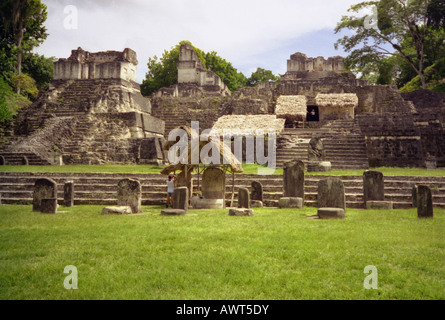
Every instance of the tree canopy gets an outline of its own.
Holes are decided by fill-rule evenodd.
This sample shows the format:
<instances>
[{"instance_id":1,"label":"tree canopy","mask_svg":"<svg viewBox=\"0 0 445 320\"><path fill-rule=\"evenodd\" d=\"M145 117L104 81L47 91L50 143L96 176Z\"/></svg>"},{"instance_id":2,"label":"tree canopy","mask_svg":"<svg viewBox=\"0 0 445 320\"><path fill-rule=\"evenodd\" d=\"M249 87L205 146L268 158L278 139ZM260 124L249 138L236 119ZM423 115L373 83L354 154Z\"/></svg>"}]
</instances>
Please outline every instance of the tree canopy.
<instances>
[{"instance_id":1,"label":"tree canopy","mask_svg":"<svg viewBox=\"0 0 445 320\"><path fill-rule=\"evenodd\" d=\"M335 47L342 46L349 55L346 60L346 64L351 70L362 74L365 78L374 76L375 81L379 78L383 82L388 81L390 77L391 64L397 64L411 69L419 78L422 87L426 89L426 84L424 72L432 57L427 55L429 43L438 35L434 29L443 22L443 17L436 15L436 9L443 8L443 0L383 0L379 1L366 1L353 5L348 11L351 15L343 16L334 31L338 33L345 29L352 31L351 33L338 40ZM359 14L365 10L368 14L359 16ZM371 10L373 14L369 14Z\"/></svg>"}]
</instances>

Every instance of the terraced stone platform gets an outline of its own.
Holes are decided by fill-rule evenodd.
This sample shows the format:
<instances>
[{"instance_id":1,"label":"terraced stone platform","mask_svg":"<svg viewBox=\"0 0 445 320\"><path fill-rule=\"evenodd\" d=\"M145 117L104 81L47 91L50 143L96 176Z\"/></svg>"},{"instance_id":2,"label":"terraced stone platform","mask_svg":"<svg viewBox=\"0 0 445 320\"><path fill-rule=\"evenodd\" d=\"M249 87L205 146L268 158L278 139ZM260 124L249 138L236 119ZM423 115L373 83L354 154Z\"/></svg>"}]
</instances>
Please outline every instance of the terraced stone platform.
<instances>
[{"instance_id":1,"label":"terraced stone platform","mask_svg":"<svg viewBox=\"0 0 445 320\"><path fill-rule=\"evenodd\" d=\"M143 205L165 205L166 179L163 175L155 174L84 173L16 173L2 172L0 176L0 194L2 204L28 203L32 201L33 186L36 179L44 177L48 177L56 181L58 185L58 194L59 204L63 199L63 184L68 181L73 181L75 192L74 201L75 205L86 204L109 205L117 205L117 182L125 178L135 178L141 180ZM435 207L445 208L445 177L409 177L385 176L385 201L393 201L395 209L412 207L412 187L417 184L423 184L431 187L433 195L433 202ZM242 186L251 189L251 182L255 180L263 183L264 195L264 204L268 207L277 207L279 199L283 196L283 177L279 175L258 176L254 175L236 175L235 182L235 190ZM346 204L348 208L364 208L363 197L363 185L362 176L340 176L341 180L344 182L346 194ZM305 175L305 193L304 206L317 207L317 189L318 181L328 176L319 176ZM231 192L231 176L226 177L226 204L230 206ZM233 206L237 206L237 194L235 194ZM195 178L195 188L198 182Z\"/></svg>"}]
</instances>

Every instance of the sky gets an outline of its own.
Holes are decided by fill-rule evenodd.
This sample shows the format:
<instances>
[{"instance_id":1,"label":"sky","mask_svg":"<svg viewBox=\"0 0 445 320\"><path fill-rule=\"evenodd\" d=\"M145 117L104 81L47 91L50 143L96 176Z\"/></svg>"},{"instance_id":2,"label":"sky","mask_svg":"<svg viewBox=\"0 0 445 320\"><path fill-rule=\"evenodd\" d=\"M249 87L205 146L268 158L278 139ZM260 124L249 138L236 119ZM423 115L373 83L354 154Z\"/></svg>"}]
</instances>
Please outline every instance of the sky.
<instances>
[{"instance_id":1,"label":"sky","mask_svg":"<svg viewBox=\"0 0 445 320\"><path fill-rule=\"evenodd\" d=\"M73 49L81 48L91 52L114 50L121 51L128 47L136 51L138 60L137 82L142 82L147 71L148 58L155 56L161 57L164 50L169 50L182 40L190 40L194 46L206 52L215 51L242 73L248 77L259 67L273 71L276 75L285 73L289 56L296 52L303 52L309 57L347 55L340 49L335 51L334 44L340 36L333 31L341 16L347 14L347 9L359 0L42 0L48 11L48 18L45 24L50 36L34 51L49 57L64 58L69 57Z\"/></svg>"}]
</instances>

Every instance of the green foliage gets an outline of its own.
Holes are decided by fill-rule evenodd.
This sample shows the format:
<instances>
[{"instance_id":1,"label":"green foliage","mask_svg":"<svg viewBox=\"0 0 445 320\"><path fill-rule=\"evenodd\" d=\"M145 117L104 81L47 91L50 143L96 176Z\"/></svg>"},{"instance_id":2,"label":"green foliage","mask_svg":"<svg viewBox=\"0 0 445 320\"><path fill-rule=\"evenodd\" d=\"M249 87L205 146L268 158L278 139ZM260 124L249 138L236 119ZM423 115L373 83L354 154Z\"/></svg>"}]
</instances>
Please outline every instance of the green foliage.
<instances>
[{"instance_id":1,"label":"green foliage","mask_svg":"<svg viewBox=\"0 0 445 320\"><path fill-rule=\"evenodd\" d=\"M47 57L33 53L29 53L24 56L23 67L23 73L25 73L32 77L35 80L37 88L41 91L44 91L48 89L50 83L53 78L53 69L54 63L57 59L54 57L47 58Z\"/></svg>"},{"instance_id":2,"label":"green foliage","mask_svg":"<svg viewBox=\"0 0 445 320\"><path fill-rule=\"evenodd\" d=\"M221 79L228 87L232 92L246 85L245 78L243 74L238 72L237 69L233 67L231 63L228 62L224 59L218 56L217 52L213 51L205 54L205 64L207 69L217 74Z\"/></svg>"},{"instance_id":3,"label":"green foliage","mask_svg":"<svg viewBox=\"0 0 445 320\"><path fill-rule=\"evenodd\" d=\"M0 124L3 124L8 121L11 121L13 117L17 112L19 110L30 103L30 101L26 99L22 96L15 93L6 81L0 76Z\"/></svg>"},{"instance_id":4,"label":"green foliage","mask_svg":"<svg viewBox=\"0 0 445 320\"><path fill-rule=\"evenodd\" d=\"M247 85L252 87L258 84L259 83L269 81L275 81L273 82L279 81L279 77L275 76L272 71L263 69L264 68L257 68L257 70L251 74L251 75L247 80Z\"/></svg>"},{"instance_id":5,"label":"green foliage","mask_svg":"<svg viewBox=\"0 0 445 320\"><path fill-rule=\"evenodd\" d=\"M445 59L444 57L431 66L425 69L425 77L427 84L427 89L434 90L434 91L443 92L444 87L445 75ZM418 75L410 81L403 86L400 90L402 92L409 92L417 90L422 89L422 85Z\"/></svg>"},{"instance_id":6,"label":"green foliage","mask_svg":"<svg viewBox=\"0 0 445 320\"><path fill-rule=\"evenodd\" d=\"M445 209L435 208L434 219L418 219L414 209L388 211L348 209L345 220L312 220L305 216L317 214L317 208L290 209L256 208L254 217L242 219L227 216L227 210L190 210L188 216L168 218L160 215L161 206L143 206L144 215L106 216L100 214L103 206L78 206L62 209L55 215L46 215L33 212L31 206L3 205L0 223L0 258L1 280L0 300L131 300L138 299L161 300L291 300L299 299L318 300L328 299L335 300L400 300L445 299L443 258L445 249L443 241ZM378 268L378 290L365 290L363 284L365 279L364 268L372 264ZM66 290L63 285L68 274L62 273L67 265L74 265L78 271L78 290Z\"/></svg>"},{"instance_id":7,"label":"green foliage","mask_svg":"<svg viewBox=\"0 0 445 320\"><path fill-rule=\"evenodd\" d=\"M399 62L404 61L419 77L423 86L425 86L423 71L428 64L425 46L426 41L432 36L434 29L425 23L428 19L428 1L418 0L405 1L397 0L382 0L380 1L365 1L352 6L348 11L351 15L343 16L335 29L336 33L346 29L351 32L336 42L335 47L342 46L345 51L349 53L348 60L348 65L351 70L364 75L365 79L368 75L374 75L374 80L385 83L392 82L389 76L392 72L390 66L382 56L394 56ZM370 19L369 13L373 8L376 14ZM368 14L359 16L364 10L368 10ZM372 19L376 20L374 25Z\"/></svg>"},{"instance_id":8,"label":"green foliage","mask_svg":"<svg viewBox=\"0 0 445 320\"><path fill-rule=\"evenodd\" d=\"M15 75L12 79L15 89L26 97L27 97L31 100L35 100L38 94L38 89L36 85L36 81L28 75L26 74L23 74L19 75Z\"/></svg>"}]
</instances>

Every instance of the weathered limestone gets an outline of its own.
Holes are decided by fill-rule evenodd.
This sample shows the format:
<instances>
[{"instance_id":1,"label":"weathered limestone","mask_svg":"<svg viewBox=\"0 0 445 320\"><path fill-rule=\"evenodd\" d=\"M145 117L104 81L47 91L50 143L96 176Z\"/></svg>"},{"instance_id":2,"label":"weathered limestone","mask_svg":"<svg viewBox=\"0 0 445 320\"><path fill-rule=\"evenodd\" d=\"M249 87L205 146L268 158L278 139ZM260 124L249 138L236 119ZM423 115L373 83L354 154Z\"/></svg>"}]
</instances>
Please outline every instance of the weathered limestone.
<instances>
[{"instance_id":1,"label":"weathered limestone","mask_svg":"<svg viewBox=\"0 0 445 320\"><path fill-rule=\"evenodd\" d=\"M322 207L324 208L319 208L317 212L319 218L322 219L341 219L345 218L345 210L341 208L334 208Z\"/></svg>"},{"instance_id":2,"label":"weathered limestone","mask_svg":"<svg viewBox=\"0 0 445 320\"><path fill-rule=\"evenodd\" d=\"M264 207L264 203L261 201L255 200L251 200L251 208L260 208Z\"/></svg>"},{"instance_id":3,"label":"weathered limestone","mask_svg":"<svg viewBox=\"0 0 445 320\"><path fill-rule=\"evenodd\" d=\"M341 208L346 210L345 190L343 182L338 178L328 177L330 178L320 180L318 184L318 198L317 196L318 204L318 208Z\"/></svg>"},{"instance_id":4,"label":"weathered limestone","mask_svg":"<svg viewBox=\"0 0 445 320\"><path fill-rule=\"evenodd\" d=\"M54 214L57 212L57 208L58 206L56 197L51 199L42 199L41 202L40 207L40 211L41 213Z\"/></svg>"},{"instance_id":5,"label":"weathered limestone","mask_svg":"<svg viewBox=\"0 0 445 320\"><path fill-rule=\"evenodd\" d=\"M174 192L173 209L179 209L183 210L187 212L189 205L189 201L188 188L186 187L178 187L180 188L176 188Z\"/></svg>"},{"instance_id":6,"label":"weathered limestone","mask_svg":"<svg viewBox=\"0 0 445 320\"><path fill-rule=\"evenodd\" d=\"M202 199L196 199L193 206L202 209L216 209L221 208L221 203L224 208L225 188L225 176L224 172L220 169L215 167L208 167L204 172L202 178Z\"/></svg>"},{"instance_id":7,"label":"weathered limestone","mask_svg":"<svg viewBox=\"0 0 445 320\"><path fill-rule=\"evenodd\" d=\"M384 177L382 173L378 171L368 170L364 172L363 177L364 203L365 209L384 209L393 210L393 202L389 201L385 201L384 192Z\"/></svg>"},{"instance_id":8,"label":"weathered limestone","mask_svg":"<svg viewBox=\"0 0 445 320\"><path fill-rule=\"evenodd\" d=\"M127 206L118 206L116 207L106 207L102 209L102 214L105 215L118 215L131 214L132 212L132 211L131 207Z\"/></svg>"},{"instance_id":9,"label":"weathered limestone","mask_svg":"<svg viewBox=\"0 0 445 320\"><path fill-rule=\"evenodd\" d=\"M246 188L239 188L238 195L238 208L243 208L250 209L250 194L248 189Z\"/></svg>"},{"instance_id":10,"label":"weathered limestone","mask_svg":"<svg viewBox=\"0 0 445 320\"><path fill-rule=\"evenodd\" d=\"M283 178L284 196L286 198L291 197L295 197L304 198L304 169L305 167L303 162L299 160L294 160L284 164Z\"/></svg>"},{"instance_id":11,"label":"weathered limestone","mask_svg":"<svg viewBox=\"0 0 445 320\"><path fill-rule=\"evenodd\" d=\"M328 172L332 170L332 165L330 161L325 161L326 153L322 137L316 136L311 138L308 147L308 157L307 172Z\"/></svg>"},{"instance_id":12,"label":"weathered limestone","mask_svg":"<svg viewBox=\"0 0 445 320\"><path fill-rule=\"evenodd\" d=\"M412 204L413 208L417 208L417 197L418 187L416 184L414 187L413 185L412 192Z\"/></svg>"},{"instance_id":13,"label":"weathered limestone","mask_svg":"<svg viewBox=\"0 0 445 320\"><path fill-rule=\"evenodd\" d=\"M205 199L197 197L193 197L191 202L193 209L223 209L224 207L224 200L222 199Z\"/></svg>"},{"instance_id":14,"label":"weathered limestone","mask_svg":"<svg viewBox=\"0 0 445 320\"><path fill-rule=\"evenodd\" d=\"M263 196L263 186L260 182L256 181L253 181L251 184L252 189L251 196L251 201L259 201L263 202L264 201Z\"/></svg>"},{"instance_id":15,"label":"weathered limestone","mask_svg":"<svg viewBox=\"0 0 445 320\"><path fill-rule=\"evenodd\" d=\"M254 215L254 211L251 209L230 209L229 212L229 216L252 216Z\"/></svg>"},{"instance_id":16,"label":"weathered limestone","mask_svg":"<svg viewBox=\"0 0 445 320\"><path fill-rule=\"evenodd\" d=\"M124 179L119 181L118 185L117 196L118 202L117 206L129 206L133 213L141 213L142 192L141 185L139 181L134 179Z\"/></svg>"},{"instance_id":17,"label":"weathered limestone","mask_svg":"<svg viewBox=\"0 0 445 320\"><path fill-rule=\"evenodd\" d=\"M135 52L127 47L123 52L111 51L92 53L85 51L80 47L76 50L72 50L71 56L67 59L60 59L54 63L54 80L70 80L93 79L116 79L114 78L124 79L128 81L136 81L136 67L138 63Z\"/></svg>"},{"instance_id":18,"label":"weathered limestone","mask_svg":"<svg viewBox=\"0 0 445 320\"><path fill-rule=\"evenodd\" d=\"M433 218L433 207L432 194L431 189L427 186L423 185L419 185L417 188L417 209L418 217L421 218Z\"/></svg>"},{"instance_id":19,"label":"weathered limestone","mask_svg":"<svg viewBox=\"0 0 445 320\"><path fill-rule=\"evenodd\" d=\"M366 203L366 209L373 210L392 210L393 208L393 202L391 201L378 201L368 200Z\"/></svg>"},{"instance_id":20,"label":"weathered limestone","mask_svg":"<svg viewBox=\"0 0 445 320\"><path fill-rule=\"evenodd\" d=\"M46 178L36 179L34 186L33 199L33 211L38 213L41 209L41 203L43 199L57 199L57 185L55 181L51 179Z\"/></svg>"},{"instance_id":21,"label":"weathered limestone","mask_svg":"<svg viewBox=\"0 0 445 320\"><path fill-rule=\"evenodd\" d=\"M161 215L164 216L183 216L187 214L187 211L182 209L165 209L161 211Z\"/></svg>"},{"instance_id":22,"label":"weathered limestone","mask_svg":"<svg viewBox=\"0 0 445 320\"><path fill-rule=\"evenodd\" d=\"M309 143L308 148L308 158L309 162L320 162L325 160L325 153L323 141L322 137L318 136L314 137L312 137Z\"/></svg>"},{"instance_id":23,"label":"weathered limestone","mask_svg":"<svg viewBox=\"0 0 445 320\"><path fill-rule=\"evenodd\" d=\"M320 161L322 162L314 161L309 161L307 165L307 171L310 172L329 172L332 170L332 166L331 162L327 161Z\"/></svg>"},{"instance_id":24,"label":"weathered limestone","mask_svg":"<svg viewBox=\"0 0 445 320\"><path fill-rule=\"evenodd\" d=\"M64 201L63 203L65 207L73 207L74 205L74 183L73 181L69 181L64 184Z\"/></svg>"},{"instance_id":25,"label":"weathered limestone","mask_svg":"<svg viewBox=\"0 0 445 320\"><path fill-rule=\"evenodd\" d=\"M366 206L366 202L370 200L375 201L384 201L384 182L383 173L376 171L368 170L363 173L363 179L364 199L364 203Z\"/></svg>"},{"instance_id":26,"label":"weathered limestone","mask_svg":"<svg viewBox=\"0 0 445 320\"><path fill-rule=\"evenodd\" d=\"M303 200L302 198L294 197L285 197L279 199L279 208L291 208L302 209L303 207Z\"/></svg>"}]
</instances>

